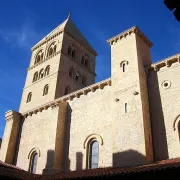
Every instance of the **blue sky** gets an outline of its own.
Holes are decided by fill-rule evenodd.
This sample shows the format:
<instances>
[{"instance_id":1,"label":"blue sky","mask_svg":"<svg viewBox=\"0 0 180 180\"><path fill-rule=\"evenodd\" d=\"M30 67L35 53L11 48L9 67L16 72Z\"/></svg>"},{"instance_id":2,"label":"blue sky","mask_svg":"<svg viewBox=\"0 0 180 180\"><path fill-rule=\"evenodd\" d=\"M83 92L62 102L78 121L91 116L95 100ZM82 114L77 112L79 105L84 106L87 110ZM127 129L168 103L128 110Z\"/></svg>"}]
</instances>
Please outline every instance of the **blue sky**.
<instances>
[{"instance_id":1,"label":"blue sky","mask_svg":"<svg viewBox=\"0 0 180 180\"><path fill-rule=\"evenodd\" d=\"M113 0L109 1L101 0L50 0L33 0L29 1L19 0L7 0L1 2L0 11L0 137L3 136L5 121L4 115L6 111L12 109L18 111L22 92L26 76L26 70L28 67L31 54L30 48L44 36L52 30L66 18L70 10L72 19L81 31L89 41L98 53L96 71L97 75L96 82L110 77L110 47L105 40L135 25L139 26L139 27L153 43L154 45L151 50L153 63L166 57L180 52L180 23L178 23L172 13L167 9L163 3L163 0L153 0L149 1L141 0Z\"/></svg>"}]
</instances>

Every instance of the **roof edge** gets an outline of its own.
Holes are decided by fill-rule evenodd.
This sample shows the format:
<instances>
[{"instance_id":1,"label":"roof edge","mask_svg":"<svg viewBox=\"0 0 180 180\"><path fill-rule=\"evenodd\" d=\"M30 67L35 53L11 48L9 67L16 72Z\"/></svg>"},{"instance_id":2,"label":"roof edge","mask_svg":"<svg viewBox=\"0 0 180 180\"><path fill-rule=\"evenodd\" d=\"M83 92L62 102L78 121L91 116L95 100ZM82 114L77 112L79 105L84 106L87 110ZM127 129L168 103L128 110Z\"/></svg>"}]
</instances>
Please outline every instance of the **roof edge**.
<instances>
[{"instance_id":1,"label":"roof edge","mask_svg":"<svg viewBox=\"0 0 180 180\"><path fill-rule=\"evenodd\" d=\"M108 39L107 41L111 46L114 42L118 42L116 41L120 40L128 35L131 35L129 34L134 33L140 36L144 41L150 48L154 45L153 44L145 35L136 25L124 31L117 35L112 37L113 38Z\"/></svg>"}]
</instances>

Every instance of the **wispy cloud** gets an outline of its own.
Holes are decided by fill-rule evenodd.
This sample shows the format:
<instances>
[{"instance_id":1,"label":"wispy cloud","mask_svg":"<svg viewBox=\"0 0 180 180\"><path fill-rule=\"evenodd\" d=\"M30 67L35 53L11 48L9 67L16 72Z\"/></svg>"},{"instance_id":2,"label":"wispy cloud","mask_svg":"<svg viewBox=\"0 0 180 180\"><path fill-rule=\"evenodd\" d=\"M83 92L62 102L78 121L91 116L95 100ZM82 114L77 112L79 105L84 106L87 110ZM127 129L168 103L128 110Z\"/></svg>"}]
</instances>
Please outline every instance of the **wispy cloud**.
<instances>
[{"instance_id":1,"label":"wispy cloud","mask_svg":"<svg viewBox=\"0 0 180 180\"><path fill-rule=\"evenodd\" d=\"M20 28L12 29L1 29L0 27L0 38L3 39L4 39L4 41L12 45L20 48L24 48L28 49L42 37L42 33L39 33L35 28L33 23L29 21L30 22L25 22Z\"/></svg>"}]
</instances>

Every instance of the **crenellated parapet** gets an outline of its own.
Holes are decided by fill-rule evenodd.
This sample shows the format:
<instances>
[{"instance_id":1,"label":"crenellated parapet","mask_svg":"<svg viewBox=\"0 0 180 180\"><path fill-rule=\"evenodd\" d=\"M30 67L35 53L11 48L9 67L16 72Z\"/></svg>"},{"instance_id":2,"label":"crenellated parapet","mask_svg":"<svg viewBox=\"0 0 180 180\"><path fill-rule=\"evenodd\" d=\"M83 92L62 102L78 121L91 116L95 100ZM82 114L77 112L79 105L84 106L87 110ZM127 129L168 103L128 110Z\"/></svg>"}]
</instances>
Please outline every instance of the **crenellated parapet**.
<instances>
[{"instance_id":1,"label":"crenellated parapet","mask_svg":"<svg viewBox=\"0 0 180 180\"><path fill-rule=\"evenodd\" d=\"M26 118L28 116L32 116L33 114L37 114L38 112L42 112L43 110L47 110L49 108L55 108L60 105L59 104L59 103L66 102L70 100L71 101L76 98L80 98L82 94L83 95L86 95L91 92L93 93L94 92L98 89L104 90L102 89L106 86L111 86L111 80L110 78L105 80L89 86L79 90L71 93L67 95L61 97L57 99L46 104L44 104L31 110L27 112L22 113L22 115Z\"/></svg>"}]
</instances>

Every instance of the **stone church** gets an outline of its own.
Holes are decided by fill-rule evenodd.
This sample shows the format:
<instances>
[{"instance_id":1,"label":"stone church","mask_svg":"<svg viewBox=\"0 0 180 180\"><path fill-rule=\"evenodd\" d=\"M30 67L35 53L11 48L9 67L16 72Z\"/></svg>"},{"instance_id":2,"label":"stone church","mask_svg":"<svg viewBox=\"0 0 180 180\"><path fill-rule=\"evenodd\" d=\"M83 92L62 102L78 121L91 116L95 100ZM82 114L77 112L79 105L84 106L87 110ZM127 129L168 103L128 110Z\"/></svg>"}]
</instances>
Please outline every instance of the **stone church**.
<instances>
[{"instance_id":1,"label":"stone church","mask_svg":"<svg viewBox=\"0 0 180 180\"><path fill-rule=\"evenodd\" d=\"M93 48L75 25L70 16L40 41L32 48L32 54L23 91L19 112L11 110L5 113L6 124L0 152L0 160L36 174L63 172L95 168L112 167L120 167L152 163L159 160L175 158L180 156L180 58L180 54L174 55L156 63L152 63L150 49L153 45L149 39L135 26L111 38L107 41L111 47L111 77L95 84L95 68L97 52Z\"/></svg>"}]
</instances>

